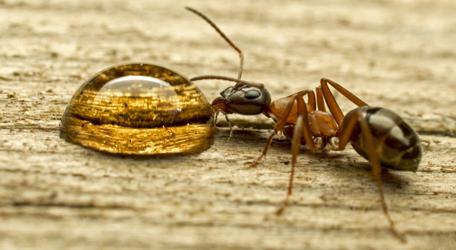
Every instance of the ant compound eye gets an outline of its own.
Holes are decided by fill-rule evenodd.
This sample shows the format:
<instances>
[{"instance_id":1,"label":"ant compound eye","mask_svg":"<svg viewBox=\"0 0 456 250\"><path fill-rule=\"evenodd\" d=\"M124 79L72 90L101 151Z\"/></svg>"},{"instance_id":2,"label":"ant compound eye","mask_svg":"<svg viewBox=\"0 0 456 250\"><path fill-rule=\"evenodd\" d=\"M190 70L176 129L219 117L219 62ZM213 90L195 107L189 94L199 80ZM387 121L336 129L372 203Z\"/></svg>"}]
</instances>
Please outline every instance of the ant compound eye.
<instances>
[{"instance_id":1,"label":"ant compound eye","mask_svg":"<svg viewBox=\"0 0 456 250\"><path fill-rule=\"evenodd\" d=\"M251 90L246 91L244 96L245 96L246 99L255 99L261 96L261 95L260 91L255 89L251 89Z\"/></svg>"},{"instance_id":2,"label":"ant compound eye","mask_svg":"<svg viewBox=\"0 0 456 250\"><path fill-rule=\"evenodd\" d=\"M221 92L220 93L221 96L225 98L226 98L232 93L233 87L229 87L227 88Z\"/></svg>"}]
</instances>

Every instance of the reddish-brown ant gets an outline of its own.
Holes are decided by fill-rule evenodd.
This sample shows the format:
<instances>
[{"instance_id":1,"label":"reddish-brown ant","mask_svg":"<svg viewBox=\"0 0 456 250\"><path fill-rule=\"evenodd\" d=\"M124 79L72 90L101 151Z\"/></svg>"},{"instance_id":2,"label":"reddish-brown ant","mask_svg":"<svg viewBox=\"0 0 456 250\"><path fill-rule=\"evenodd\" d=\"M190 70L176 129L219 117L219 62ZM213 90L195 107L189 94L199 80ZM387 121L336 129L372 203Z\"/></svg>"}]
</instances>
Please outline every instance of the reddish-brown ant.
<instances>
[{"instance_id":1,"label":"reddish-brown ant","mask_svg":"<svg viewBox=\"0 0 456 250\"><path fill-rule=\"evenodd\" d=\"M314 91L309 89L301 91L272 102L269 93L262 84L241 80L243 68L243 55L241 51L214 23L201 13L191 8L187 8L207 21L238 53L241 59L240 70L237 78L210 75L194 77L191 81L214 79L237 82L233 87L229 87L222 91L220 96L212 102L215 113L250 115L263 114L273 119L276 123L273 132L269 137L261 154L250 166L256 166L266 154L272 142L274 135L281 132L291 139L291 146L292 162L287 194L283 203L277 211L278 215L282 214L284 210L288 205L292 192L294 176L297 158L301 145L305 145L310 151L315 152L326 150L344 150L349 142L358 153L368 160L371 166L373 176L378 186L382 208L393 234L402 241L406 240L396 229L385 202L382 177L382 169L391 169L407 171L416 171L421 159L422 151L417 133L397 114L387 109L371 106L334 81L324 78L320 79L320 85ZM330 85L358 107L344 115L329 87ZM325 109L327 105L329 112ZM307 101L303 98L307 96Z\"/></svg>"}]
</instances>

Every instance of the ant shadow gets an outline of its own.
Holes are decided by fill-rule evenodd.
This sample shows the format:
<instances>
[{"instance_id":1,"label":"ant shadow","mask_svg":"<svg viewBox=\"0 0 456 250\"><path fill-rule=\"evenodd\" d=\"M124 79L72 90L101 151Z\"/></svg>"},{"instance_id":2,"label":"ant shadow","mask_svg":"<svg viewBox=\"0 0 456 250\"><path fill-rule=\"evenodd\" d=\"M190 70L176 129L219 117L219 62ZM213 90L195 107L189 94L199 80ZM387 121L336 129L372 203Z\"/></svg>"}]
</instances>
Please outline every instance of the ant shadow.
<instances>
[{"instance_id":1,"label":"ant shadow","mask_svg":"<svg viewBox=\"0 0 456 250\"><path fill-rule=\"evenodd\" d=\"M357 177L370 179L374 182L369 162L361 156L354 155L351 153L347 154L342 151L325 151L314 153L309 151L303 146L300 151L300 155L305 154L307 158L311 161L320 163L318 165L324 164L324 167L332 169L328 173L332 174L336 177L346 178ZM263 148L270 132L269 130L265 135L258 136L258 130L252 129L242 129L236 131L227 143L233 144L229 146L235 147L240 139L250 147L256 147ZM385 186L389 189L396 189L398 190L406 187L409 185L409 181L400 173L401 171L392 170L382 167L382 180ZM270 150L281 155L290 156L289 161L281 162L287 165L291 165L291 142L284 136L278 136L273 139ZM225 131L218 134L219 137L228 137L230 133ZM353 150L350 145L346 148L352 152ZM297 167L297 171L299 171L299 167Z\"/></svg>"}]
</instances>

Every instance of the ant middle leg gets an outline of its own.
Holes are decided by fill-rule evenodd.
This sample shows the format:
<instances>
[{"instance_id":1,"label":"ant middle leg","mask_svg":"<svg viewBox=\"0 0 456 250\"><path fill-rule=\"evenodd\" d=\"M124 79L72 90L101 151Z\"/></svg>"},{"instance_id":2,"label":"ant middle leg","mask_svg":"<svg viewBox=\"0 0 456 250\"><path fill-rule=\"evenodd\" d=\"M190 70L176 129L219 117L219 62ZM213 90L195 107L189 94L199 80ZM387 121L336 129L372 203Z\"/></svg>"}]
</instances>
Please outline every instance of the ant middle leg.
<instances>
[{"instance_id":1,"label":"ant middle leg","mask_svg":"<svg viewBox=\"0 0 456 250\"><path fill-rule=\"evenodd\" d=\"M316 102L315 93L312 91L310 91L306 93L307 95L307 102L310 110L312 111L316 110L317 106ZM302 96L301 99L303 98Z\"/></svg>"},{"instance_id":2,"label":"ant middle leg","mask_svg":"<svg viewBox=\"0 0 456 250\"><path fill-rule=\"evenodd\" d=\"M315 100L314 94L312 90L304 90L295 94L288 96L288 102L282 112L275 126L273 131L269 137L265 146L260 156L253 162L248 166L252 167L256 167L266 155L272 143L273 138L279 131L283 131L284 128L287 123L288 119L295 104L296 100L303 100L303 96L307 94L309 96L313 96L314 102ZM305 119L307 120L307 106L308 105L304 104L304 108L306 113ZM312 140L311 144L315 147ZM312 100L312 97L308 98ZM299 101L298 103L298 109L299 107Z\"/></svg>"},{"instance_id":3,"label":"ant middle leg","mask_svg":"<svg viewBox=\"0 0 456 250\"><path fill-rule=\"evenodd\" d=\"M326 112L325 104L323 94L321 87L317 87L316 89L317 103L318 110L321 111Z\"/></svg>"},{"instance_id":4,"label":"ant middle leg","mask_svg":"<svg viewBox=\"0 0 456 250\"><path fill-rule=\"evenodd\" d=\"M285 198L282 204L276 212L277 215L281 215L288 206L289 204L289 200L292 194L293 184L297 159L299 152L301 144L301 140L304 138L306 145L313 151L317 150L313 140L308 118L307 106L302 96L298 96L296 97L298 113L298 117L294 127L291 151L292 155L291 168L288 186L287 193Z\"/></svg>"}]
</instances>

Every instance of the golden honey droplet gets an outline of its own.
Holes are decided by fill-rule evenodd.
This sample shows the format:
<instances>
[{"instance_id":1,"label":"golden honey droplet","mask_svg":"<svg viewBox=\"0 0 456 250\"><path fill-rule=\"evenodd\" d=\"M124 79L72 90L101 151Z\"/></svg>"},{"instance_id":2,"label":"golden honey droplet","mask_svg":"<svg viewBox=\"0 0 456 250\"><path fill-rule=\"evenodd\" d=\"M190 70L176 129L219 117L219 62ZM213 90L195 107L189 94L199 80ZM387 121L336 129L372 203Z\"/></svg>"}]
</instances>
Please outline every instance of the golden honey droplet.
<instances>
[{"instance_id":1,"label":"golden honey droplet","mask_svg":"<svg viewBox=\"0 0 456 250\"><path fill-rule=\"evenodd\" d=\"M168 69L153 65L145 64L127 64L109 68L99 73L80 87L71 100L62 118L60 132L60 136L66 140L93 149L110 153L133 155L148 155L197 153L205 150L210 147L213 141L214 128L212 124L213 114L211 106L197 87L182 76Z\"/></svg>"}]
</instances>

